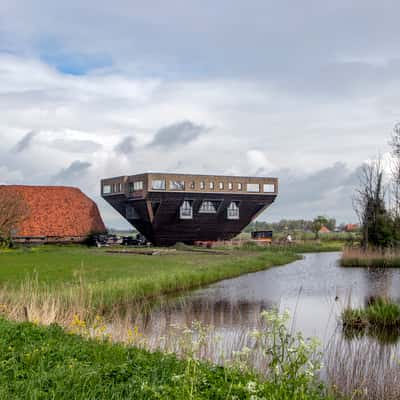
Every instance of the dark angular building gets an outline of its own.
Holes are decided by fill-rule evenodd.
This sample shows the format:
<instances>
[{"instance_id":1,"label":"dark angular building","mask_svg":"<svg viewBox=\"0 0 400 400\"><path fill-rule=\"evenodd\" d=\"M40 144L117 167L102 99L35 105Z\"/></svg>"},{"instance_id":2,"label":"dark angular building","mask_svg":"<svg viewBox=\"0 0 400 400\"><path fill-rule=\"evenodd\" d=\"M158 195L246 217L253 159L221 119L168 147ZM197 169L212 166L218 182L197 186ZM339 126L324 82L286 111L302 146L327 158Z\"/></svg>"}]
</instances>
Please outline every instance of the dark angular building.
<instances>
[{"instance_id":1,"label":"dark angular building","mask_svg":"<svg viewBox=\"0 0 400 400\"><path fill-rule=\"evenodd\" d=\"M196 241L206 241L227 240L231 239L241 232L252 220L269 206L276 198L278 191L278 182L277 178L200 175L157 173L147 173L129 176L122 176L101 180L101 196L154 245L171 245L177 242L182 242L190 244Z\"/></svg>"}]
</instances>

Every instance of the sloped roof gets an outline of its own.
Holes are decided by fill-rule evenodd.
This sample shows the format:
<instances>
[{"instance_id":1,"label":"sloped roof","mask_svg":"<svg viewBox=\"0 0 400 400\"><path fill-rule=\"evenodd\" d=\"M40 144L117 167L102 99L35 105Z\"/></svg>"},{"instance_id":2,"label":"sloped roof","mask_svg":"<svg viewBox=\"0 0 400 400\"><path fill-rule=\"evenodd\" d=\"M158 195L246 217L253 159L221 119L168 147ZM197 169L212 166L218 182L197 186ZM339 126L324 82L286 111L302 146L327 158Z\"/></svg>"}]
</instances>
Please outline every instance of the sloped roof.
<instances>
[{"instance_id":1,"label":"sloped roof","mask_svg":"<svg viewBox=\"0 0 400 400\"><path fill-rule=\"evenodd\" d=\"M319 233L329 233L330 231L326 226L322 226L319 231Z\"/></svg>"},{"instance_id":2,"label":"sloped roof","mask_svg":"<svg viewBox=\"0 0 400 400\"><path fill-rule=\"evenodd\" d=\"M53 186L31 186L9 185L0 185L0 191L5 191L14 192L20 195L26 203L29 210L28 215L20 224L16 230L15 236L36 236L59 237L79 237L86 236L92 233L100 233L106 230L98 209L95 203L77 188L73 187Z\"/></svg>"}]
</instances>

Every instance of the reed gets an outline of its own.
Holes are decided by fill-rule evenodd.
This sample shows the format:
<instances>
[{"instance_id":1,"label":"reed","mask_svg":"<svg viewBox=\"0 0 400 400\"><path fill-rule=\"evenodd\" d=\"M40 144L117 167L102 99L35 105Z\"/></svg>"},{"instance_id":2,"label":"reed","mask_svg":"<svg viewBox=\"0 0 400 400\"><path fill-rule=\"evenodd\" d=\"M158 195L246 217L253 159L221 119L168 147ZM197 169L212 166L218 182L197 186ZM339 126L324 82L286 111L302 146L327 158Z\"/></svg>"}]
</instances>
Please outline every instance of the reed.
<instances>
[{"instance_id":1,"label":"reed","mask_svg":"<svg viewBox=\"0 0 400 400\"><path fill-rule=\"evenodd\" d=\"M374 331L380 331L398 329L400 328L400 305L389 300L390 299L378 298L372 301L366 308L354 308L348 307L343 310L341 317L344 329L360 329L358 330L370 329Z\"/></svg>"},{"instance_id":2,"label":"reed","mask_svg":"<svg viewBox=\"0 0 400 400\"><path fill-rule=\"evenodd\" d=\"M398 346L389 346L378 341L367 338L352 340L348 340L340 336L335 336L330 343L326 351L325 361L326 365L326 380L327 384L335 394L335 398L340 398L356 400L396 400L400 398L400 374L399 351Z\"/></svg>"},{"instance_id":3,"label":"reed","mask_svg":"<svg viewBox=\"0 0 400 400\"><path fill-rule=\"evenodd\" d=\"M356 248L348 247L343 250L343 253L341 259L341 265L345 267L367 267L396 268L400 268L400 251L396 249L372 249L365 251L360 248Z\"/></svg>"}]
</instances>

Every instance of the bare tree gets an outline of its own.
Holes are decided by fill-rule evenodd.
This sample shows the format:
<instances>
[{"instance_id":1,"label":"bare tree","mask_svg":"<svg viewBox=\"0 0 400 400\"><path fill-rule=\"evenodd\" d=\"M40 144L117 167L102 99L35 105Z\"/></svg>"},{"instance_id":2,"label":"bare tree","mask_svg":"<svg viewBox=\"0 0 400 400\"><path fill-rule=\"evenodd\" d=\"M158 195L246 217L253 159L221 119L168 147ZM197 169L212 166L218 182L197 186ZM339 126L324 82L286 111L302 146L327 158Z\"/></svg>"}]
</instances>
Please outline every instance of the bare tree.
<instances>
[{"instance_id":1,"label":"bare tree","mask_svg":"<svg viewBox=\"0 0 400 400\"><path fill-rule=\"evenodd\" d=\"M28 217L29 210L21 195L17 192L8 189L4 187L2 189L0 186L0 242L8 241L11 238L13 230L17 228L19 223Z\"/></svg>"},{"instance_id":2,"label":"bare tree","mask_svg":"<svg viewBox=\"0 0 400 400\"><path fill-rule=\"evenodd\" d=\"M392 148L392 154L393 158L391 167L392 171L391 191L393 202L392 210L395 218L400 218L400 123L397 123L394 128L392 138L390 144Z\"/></svg>"},{"instance_id":3,"label":"bare tree","mask_svg":"<svg viewBox=\"0 0 400 400\"><path fill-rule=\"evenodd\" d=\"M353 199L353 207L359 219L362 232L362 241L364 249L366 250L369 243L377 244L374 239L377 233L380 216L386 213L384 197L383 176L383 168L381 158L380 156L375 160L364 164L361 169L359 176L359 186Z\"/></svg>"}]
</instances>

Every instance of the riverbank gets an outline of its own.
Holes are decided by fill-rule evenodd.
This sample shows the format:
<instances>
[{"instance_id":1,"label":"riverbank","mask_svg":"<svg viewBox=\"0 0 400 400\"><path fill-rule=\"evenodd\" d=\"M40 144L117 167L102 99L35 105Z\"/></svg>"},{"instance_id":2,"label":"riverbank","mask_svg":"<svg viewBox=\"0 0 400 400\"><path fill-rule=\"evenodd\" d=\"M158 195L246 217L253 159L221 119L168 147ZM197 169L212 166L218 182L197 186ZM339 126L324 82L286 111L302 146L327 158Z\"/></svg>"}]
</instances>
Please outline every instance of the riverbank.
<instances>
[{"instance_id":1,"label":"riverbank","mask_svg":"<svg viewBox=\"0 0 400 400\"><path fill-rule=\"evenodd\" d=\"M295 378L286 380L284 376L276 380L264 380L254 373L241 369L239 365L226 368L215 366L199 361L192 356L179 360L174 355L157 352L152 353L132 347L108 343L104 341L86 340L78 336L65 333L59 326L42 327L29 323L16 323L0 319L0 362L3 368L0 377L0 398L9 399L30 399L47 398L83 400L120 399L150 400L155 399L273 399L318 400L327 399L324 388L315 381L313 377L299 372Z\"/></svg>"},{"instance_id":2,"label":"riverbank","mask_svg":"<svg viewBox=\"0 0 400 400\"><path fill-rule=\"evenodd\" d=\"M116 306L138 304L154 300L161 297L195 288L221 280L264 269L274 266L286 264L300 258L294 248L268 248L261 251L253 251L246 249L225 249L221 251L196 251L180 250L156 253L156 255L108 253L106 249L96 249L77 246L45 246L0 253L0 303L4 314L18 320L33 320L48 323L54 322L63 323L72 319L73 315L78 314L85 319L108 312Z\"/></svg>"}]
</instances>

